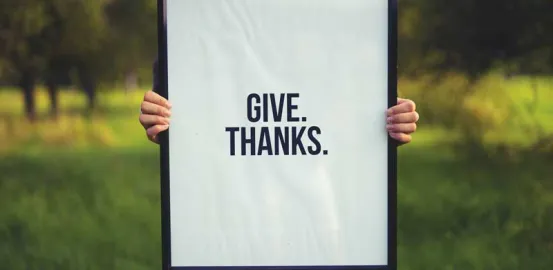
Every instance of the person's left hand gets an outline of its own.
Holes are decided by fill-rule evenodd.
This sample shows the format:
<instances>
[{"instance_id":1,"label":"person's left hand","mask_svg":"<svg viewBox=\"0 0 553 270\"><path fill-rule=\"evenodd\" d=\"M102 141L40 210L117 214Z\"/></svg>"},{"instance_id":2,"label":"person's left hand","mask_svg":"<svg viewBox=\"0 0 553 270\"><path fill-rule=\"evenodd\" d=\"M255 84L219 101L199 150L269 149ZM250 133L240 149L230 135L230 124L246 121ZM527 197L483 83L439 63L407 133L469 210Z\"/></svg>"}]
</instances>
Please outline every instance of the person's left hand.
<instances>
[{"instance_id":1,"label":"person's left hand","mask_svg":"<svg viewBox=\"0 0 553 270\"><path fill-rule=\"evenodd\" d=\"M412 138L411 134L415 132L417 128L417 124L416 124L419 119L419 115L416 111L416 105L412 100L399 98L396 105L387 110L387 128L389 135L400 143L400 145L405 144L411 142Z\"/></svg>"}]
</instances>

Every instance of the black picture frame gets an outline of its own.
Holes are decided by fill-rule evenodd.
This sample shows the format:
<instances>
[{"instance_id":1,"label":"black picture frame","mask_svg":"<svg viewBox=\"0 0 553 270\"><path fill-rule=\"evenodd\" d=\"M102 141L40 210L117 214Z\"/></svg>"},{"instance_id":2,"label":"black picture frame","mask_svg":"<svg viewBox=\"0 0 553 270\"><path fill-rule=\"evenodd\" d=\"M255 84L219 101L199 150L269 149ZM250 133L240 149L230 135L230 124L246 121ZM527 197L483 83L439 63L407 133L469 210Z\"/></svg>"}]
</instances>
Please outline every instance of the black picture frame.
<instances>
[{"instance_id":1,"label":"black picture frame","mask_svg":"<svg viewBox=\"0 0 553 270\"><path fill-rule=\"evenodd\" d=\"M223 270L238 269L245 269L254 270L258 269L287 270L295 269L302 270L324 270L339 269L343 270L356 269L397 270L397 149L398 143L392 138L388 136L388 252L388 264L384 266L250 266L186 267L177 267L171 266L171 252L170 197L169 138L169 129L159 134L160 158L161 233L162 245L162 270L184 270L217 269ZM398 51L397 47L398 25L398 9L397 0L388 0L388 108L397 104L397 65ZM158 14L157 18L158 30L158 59L154 67L157 75L155 91L165 98L170 99L168 94L167 61L166 0L157 0Z\"/></svg>"}]
</instances>

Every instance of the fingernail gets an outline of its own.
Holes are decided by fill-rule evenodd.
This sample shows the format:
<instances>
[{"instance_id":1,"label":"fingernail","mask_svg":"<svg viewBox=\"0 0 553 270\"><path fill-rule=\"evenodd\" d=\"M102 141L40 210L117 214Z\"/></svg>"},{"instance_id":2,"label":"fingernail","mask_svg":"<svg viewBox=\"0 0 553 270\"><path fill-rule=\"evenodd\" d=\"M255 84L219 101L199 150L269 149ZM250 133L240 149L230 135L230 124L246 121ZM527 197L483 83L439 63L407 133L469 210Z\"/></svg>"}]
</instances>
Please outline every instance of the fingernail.
<instances>
[{"instance_id":1,"label":"fingernail","mask_svg":"<svg viewBox=\"0 0 553 270\"><path fill-rule=\"evenodd\" d=\"M172 104L169 102L167 102L168 107L171 108L172 108Z\"/></svg>"},{"instance_id":2,"label":"fingernail","mask_svg":"<svg viewBox=\"0 0 553 270\"><path fill-rule=\"evenodd\" d=\"M386 125L387 130L392 131L393 129L393 125Z\"/></svg>"},{"instance_id":3,"label":"fingernail","mask_svg":"<svg viewBox=\"0 0 553 270\"><path fill-rule=\"evenodd\" d=\"M392 117L388 117L387 119L387 123L391 124L392 122Z\"/></svg>"},{"instance_id":4,"label":"fingernail","mask_svg":"<svg viewBox=\"0 0 553 270\"><path fill-rule=\"evenodd\" d=\"M390 109L387 110L387 115L390 116L393 114L393 111Z\"/></svg>"}]
</instances>

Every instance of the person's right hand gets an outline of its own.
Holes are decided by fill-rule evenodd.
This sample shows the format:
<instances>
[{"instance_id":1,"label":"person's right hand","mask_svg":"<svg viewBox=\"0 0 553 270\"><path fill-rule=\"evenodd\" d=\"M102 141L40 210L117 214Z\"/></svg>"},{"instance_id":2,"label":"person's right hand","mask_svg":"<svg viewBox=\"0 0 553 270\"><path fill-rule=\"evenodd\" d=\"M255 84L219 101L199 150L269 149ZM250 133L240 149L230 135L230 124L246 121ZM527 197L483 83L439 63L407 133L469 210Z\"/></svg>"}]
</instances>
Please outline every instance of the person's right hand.
<instances>
[{"instance_id":1,"label":"person's right hand","mask_svg":"<svg viewBox=\"0 0 553 270\"><path fill-rule=\"evenodd\" d=\"M169 127L169 118L171 115L171 105L168 100L153 91L149 91L145 93L143 100L141 104L141 113L139 117L139 120L146 132L146 134L149 140L155 143L159 143L157 136L160 132L167 130Z\"/></svg>"}]
</instances>

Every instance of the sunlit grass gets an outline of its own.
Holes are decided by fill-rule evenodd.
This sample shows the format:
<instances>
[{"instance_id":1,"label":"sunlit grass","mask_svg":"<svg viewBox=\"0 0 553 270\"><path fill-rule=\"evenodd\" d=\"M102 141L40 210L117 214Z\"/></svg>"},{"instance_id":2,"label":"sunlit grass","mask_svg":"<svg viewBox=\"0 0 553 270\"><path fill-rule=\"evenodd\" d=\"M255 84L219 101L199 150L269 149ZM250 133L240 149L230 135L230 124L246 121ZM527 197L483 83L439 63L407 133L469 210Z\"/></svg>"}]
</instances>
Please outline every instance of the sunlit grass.
<instances>
[{"instance_id":1,"label":"sunlit grass","mask_svg":"<svg viewBox=\"0 0 553 270\"><path fill-rule=\"evenodd\" d=\"M442 122L473 121L478 118L481 123L474 123L475 127L481 125L485 133L484 138L488 143L503 142L518 144L531 143L541 130L545 134L553 133L553 93L553 79L549 78L532 79L524 77L515 77L508 79L492 74L477 84L476 95L465 97L459 96L468 82L464 78L453 75L438 84L430 84L422 77L417 80L400 79L399 90L402 96L414 99L419 105L421 116L418 132L415 136L417 145L456 140L460 136L456 130L436 126L434 122L438 117ZM82 92L66 88L60 92L60 118L56 121L48 120L49 100L46 91L41 87L36 93L36 98L38 113L43 119L32 125L27 122L23 115L23 101L21 93L15 89L0 89L0 153L15 149L19 151L43 146L48 147L122 147L149 145L138 122L138 110L146 88L128 92L119 89L99 92L97 97L99 108L91 117L84 117L83 112L86 107L86 99ZM471 112L473 119L460 118L454 114L464 107Z\"/></svg>"},{"instance_id":2,"label":"sunlit grass","mask_svg":"<svg viewBox=\"0 0 553 270\"><path fill-rule=\"evenodd\" d=\"M40 119L34 123L28 122L23 113L24 108L21 93L13 89L0 90L0 153L10 151L39 151L43 148L69 148L73 149L91 147L125 147L142 145L146 142L143 130L138 121L140 103L146 90L139 90L127 93L120 91L102 92L98 93L98 109L91 115L85 115L86 97L80 92L67 90L60 92L60 116L56 119L49 118L49 100L47 94L43 89L39 89L36 93L37 112Z\"/></svg>"}]
</instances>

